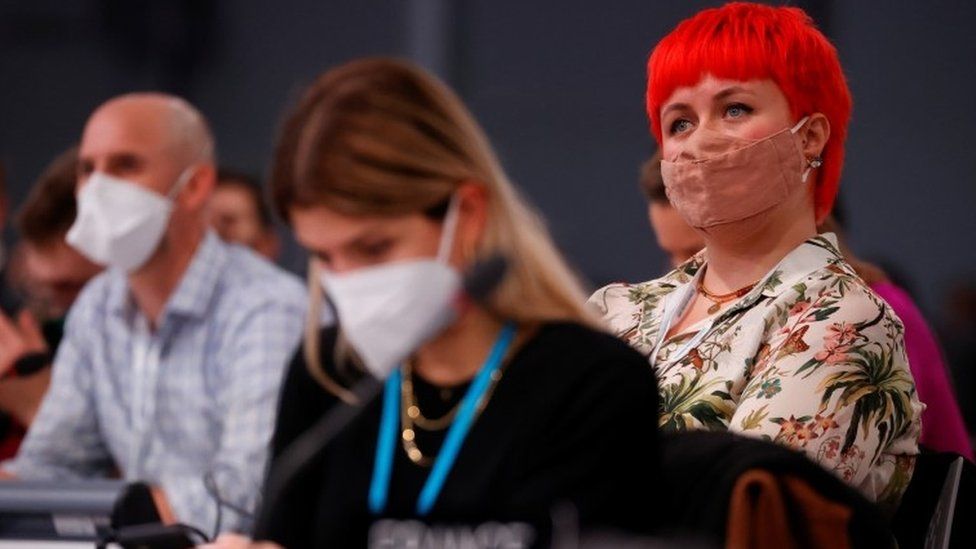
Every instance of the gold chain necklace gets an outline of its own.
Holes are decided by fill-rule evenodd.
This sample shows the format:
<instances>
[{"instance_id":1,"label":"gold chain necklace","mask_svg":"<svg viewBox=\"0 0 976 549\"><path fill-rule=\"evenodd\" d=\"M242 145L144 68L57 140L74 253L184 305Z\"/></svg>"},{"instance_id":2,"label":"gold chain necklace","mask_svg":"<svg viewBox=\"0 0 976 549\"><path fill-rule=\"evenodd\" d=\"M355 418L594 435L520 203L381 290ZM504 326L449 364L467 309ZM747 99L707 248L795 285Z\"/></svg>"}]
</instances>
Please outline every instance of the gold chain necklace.
<instances>
[{"instance_id":1,"label":"gold chain necklace","mask_svg":"<svg viewBox=\"0 0 976 549\"><path fill-rule=\"evenodd\" d=\"M434 431L443 429L450 425L459 409L460 401L453 406L449 411L439 418L428 418L423 415L417 402L415 397L412 376L412 366L410 361L406 361L402 369L402 373L403 377L401 386L402 400L404 410L409 419L420 428L429 431Z\"/></svg>"},{"instance_id":2,"label":"gold chain necklace","mask_svg":"<svg viewBox=\"0 0 976 549\"><path fill-rule=\"evenodd\" d=\"M744 296L750 292L758 283L759 281L754 282L746 286L725 294L716 294L709 291L704 287L704 270L697 281L697 292L714 303L706 310L709 315L714 314L718 312L724 304Z\"/></svg>"},{"instance_id":3,"label":"gold chain necklace","mask_svg":"<svg viewBox=\"0 0 976 549\"><path fill-rule=\"evenodd\" d=\"M429 431L444 429L451 424L464 397L446 414L434 420L424 418L415 399L409 361L404 363L403 370L403 379L401 383L401 442L404 450L410 460L418 466L427 467L431 466L433 462L432 458L423 454L416 442L416 427ZM475 419L479 416L491 398L498 383L502 376L503 368L499 368L492 373L489 385L482 400L475 413ZM427 425L434 425L434 427L427 428L419 422L417 418L423 418Z\"/></svg>"}]
</instances>

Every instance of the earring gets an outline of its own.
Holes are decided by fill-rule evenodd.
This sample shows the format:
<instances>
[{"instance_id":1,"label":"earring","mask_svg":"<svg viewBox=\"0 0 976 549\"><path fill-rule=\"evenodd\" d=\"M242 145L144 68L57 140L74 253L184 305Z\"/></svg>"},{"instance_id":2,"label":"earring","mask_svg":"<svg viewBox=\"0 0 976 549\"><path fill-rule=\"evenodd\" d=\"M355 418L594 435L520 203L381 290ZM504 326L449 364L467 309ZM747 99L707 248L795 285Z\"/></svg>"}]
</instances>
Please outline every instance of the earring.
<instances>
[{"instance_id":1,"label":"earring","mask_svg":"<svg viewBox=\"0 0 976 549\"><path fill-rule=\"evenodd\" d=\"M809 160L809 166L814 169L821 167L823 165L823 161L821 157L817 156Z\"/></svg>"}]
</instances>

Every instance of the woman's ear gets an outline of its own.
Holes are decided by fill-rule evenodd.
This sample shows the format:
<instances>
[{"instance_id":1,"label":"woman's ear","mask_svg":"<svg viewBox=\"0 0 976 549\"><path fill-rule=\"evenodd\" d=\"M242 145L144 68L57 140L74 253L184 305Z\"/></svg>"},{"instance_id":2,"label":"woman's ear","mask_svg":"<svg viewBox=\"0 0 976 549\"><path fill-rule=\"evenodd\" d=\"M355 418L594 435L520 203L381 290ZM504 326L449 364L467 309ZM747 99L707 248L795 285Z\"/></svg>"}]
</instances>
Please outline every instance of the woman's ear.
<instances>
[{"instance_id":1,"label":"woman's ear","mask_svg":"<svg viewBox=\"0 0 976 549\"><path fill-rule=\"evenodd\" d=\"M481 182L469 181L461 184L456 191L458 214L453 259L455 265L465 266L474 260L485 230L488 217L489 201L488 190Z\"/></svg>"},{"instance_id":2,"label":"woman's ear","mask_svg":"<svg viewBox=\"0 0 976 549\"><path fill-rule=\"evenodd\" d=\"M801 131L803 142L803 152L808 161L821 156L823 151L830 136L830 124L826 116L821 113L815 113L810 115L807 123Z\"/></svg>"}]
</instances>

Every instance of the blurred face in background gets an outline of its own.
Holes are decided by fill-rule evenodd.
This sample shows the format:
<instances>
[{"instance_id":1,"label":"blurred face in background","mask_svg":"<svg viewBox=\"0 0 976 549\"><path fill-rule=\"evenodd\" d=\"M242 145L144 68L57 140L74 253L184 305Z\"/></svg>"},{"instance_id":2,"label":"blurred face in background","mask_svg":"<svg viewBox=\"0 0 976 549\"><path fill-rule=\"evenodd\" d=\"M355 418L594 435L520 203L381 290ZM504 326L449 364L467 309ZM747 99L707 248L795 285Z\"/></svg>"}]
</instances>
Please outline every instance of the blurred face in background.
<instances>
[{"instance_id":1,"label":"blurred face in background","mask_svg":"<svg viewBox=\"0 0 976 549\"><path fill-rule=\"evenodd\" d=\"M704 240L700 233L687 224L674 207L664 202L652 201L648 207L648 214L651 225L654 231L658 246L667 254L672 268L679 266L690 258L705 246Z\"/></svg>"},{"instance_id":2,"label":"blurred face in background","mask_svg":"<svg viewBox=\"0 0 976 549\"><path fill-rule=\"evenodd\" d=\"M275 259L278 251L277 240L273 227L267 225L262 221L259 208L252 193L240 185L222 182L214 190L208 209L209 223L223 240L248 247L271 260Z\"/></svg>"},{"instance_id":3,"label":"blurred face in background","mask_svg":"<svg viewBox=\"0 0 976 549\"><path fill-rule=\"evenodd\" d=\"M30 281L31 291L36 293L37 299L46 305L47 314L52 317L60 317L65 315L87 282L101 272L102 268L93 263L73 249L62 238L50 240L42 243L25 242L23 248L23 263L26 279Z\"/></svg>"},{"instance_id":4,"label":"blurred face in background","mask_svg":"<svg viewBox=\"0 0 976 549\"><path fill-rule=\"evenodd\" d=\"M442 223L421 214L414 214L395 216L352 216L340 213L324 206L293 209L290 217L297 239L315 258L321 267L336 274L346 273L382 264L436 256L442 233Z\"/></svg>"},{"instance_id":5,"label":"blurred face in background","mask_svg":"<svg viewBox=\"0 0 976 549\"><path fill-rule=\"evenodd\" d=\"M165 271L191 255L206 227L204 209L213 189L216 175L212 160L212 139L204 120L192 106L179 98L160 94L145 93L124 95L110 100L98 108L87 121L80 145L77 163L79 214L69 234L72 246L99 263L112 266L128 273ZM120 205L116 199L123 197L129 203Z\"/></svg>"}]
</instances>

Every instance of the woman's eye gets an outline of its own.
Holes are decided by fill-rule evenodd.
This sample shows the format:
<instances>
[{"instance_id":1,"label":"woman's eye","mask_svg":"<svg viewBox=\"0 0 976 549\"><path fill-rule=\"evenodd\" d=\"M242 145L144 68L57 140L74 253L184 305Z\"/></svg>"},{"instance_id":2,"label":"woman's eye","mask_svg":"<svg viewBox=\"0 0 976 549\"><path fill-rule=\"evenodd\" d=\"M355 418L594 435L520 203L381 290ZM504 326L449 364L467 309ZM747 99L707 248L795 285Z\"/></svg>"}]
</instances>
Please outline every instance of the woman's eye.
<instances>
[{"instance_id":1,"label":"woman's eye","mask_svg":"<svg viewBox=\"0 0 976 549\"><path fill-rule=\"evenodd\" d=\"M726 109L726 115L731 118L738 118L746 115L747 114L751 113L753 109L743 104L731 104Z\"/></svg>"},{"instance_id":2,"label":"woman's eye","mask_svg":"<svg viewBox=\"0 0 976 549\"><path fill-rule=\"evenodd\" d=\"M689 120L683 119L678 119L671 123L669 130L670 134L672 135L686 131L692 126Z\"/></svg>"}]
</instances>

